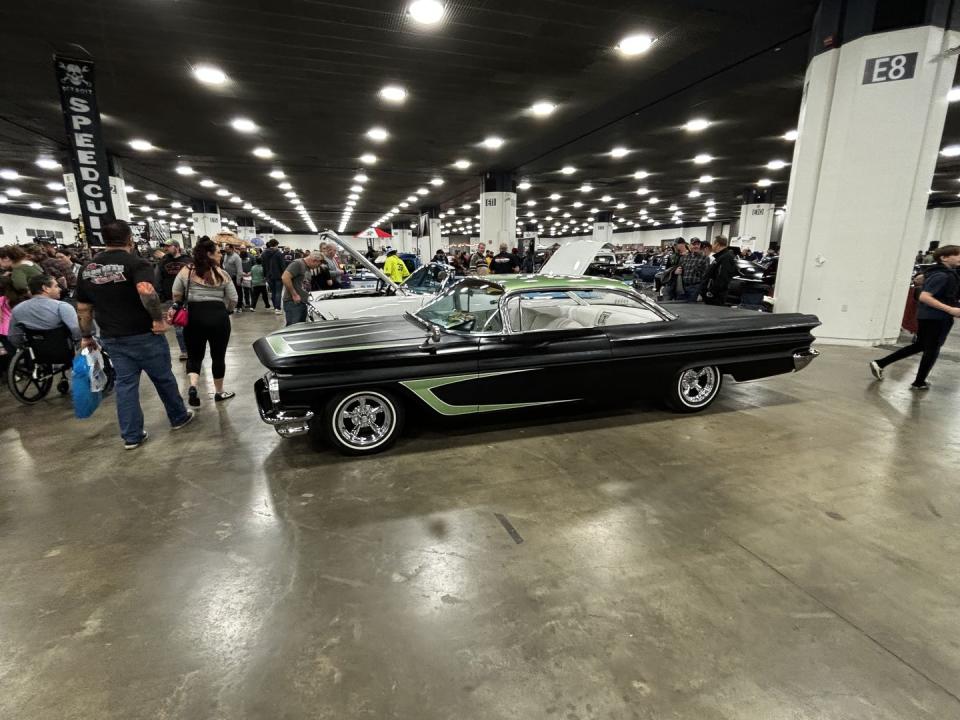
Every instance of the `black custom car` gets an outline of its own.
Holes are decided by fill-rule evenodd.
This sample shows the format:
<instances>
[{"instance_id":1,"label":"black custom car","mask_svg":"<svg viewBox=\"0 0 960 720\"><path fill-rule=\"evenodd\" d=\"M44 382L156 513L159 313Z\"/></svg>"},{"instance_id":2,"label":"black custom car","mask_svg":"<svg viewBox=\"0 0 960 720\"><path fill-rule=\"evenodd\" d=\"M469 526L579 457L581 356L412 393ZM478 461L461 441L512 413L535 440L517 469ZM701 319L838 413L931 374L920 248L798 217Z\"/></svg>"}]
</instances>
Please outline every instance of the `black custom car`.
<instances>
[{"instance_id":1,"label":"black custom car","mask_svg":"<svg viewBox=\"0 0 960 720\"><path fill-rule=\"evenodd\" d=\"M253 348L268 371L254 387L261 416L283 436L305 433L314 426L344 453L363 454L385 449L399 434L407 409L417 408L448 417L539 407L562 407L604 396L613 381L621 395L658 395L676 412L694 412L706 409L720 392L723 376L745 381L802 369L815 357L811 332L819 323L815 316L794 314L772 315L725 308L682 308L678 317L620 282L601 278L523 275L462 279L413 315L294 325L257 340Z\"/></svg>"}]
</instances>

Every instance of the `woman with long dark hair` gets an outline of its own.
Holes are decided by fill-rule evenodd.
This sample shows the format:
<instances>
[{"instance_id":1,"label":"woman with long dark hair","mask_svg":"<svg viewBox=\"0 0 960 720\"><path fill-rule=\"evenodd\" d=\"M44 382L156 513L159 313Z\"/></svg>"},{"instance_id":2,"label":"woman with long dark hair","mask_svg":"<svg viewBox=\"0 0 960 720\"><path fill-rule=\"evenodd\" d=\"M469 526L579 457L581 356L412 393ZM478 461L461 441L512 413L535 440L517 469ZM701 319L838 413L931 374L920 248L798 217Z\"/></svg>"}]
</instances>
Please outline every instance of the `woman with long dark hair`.
<instances>
[{"instance_id":1,"label":"woman with long dark hair","mask_svg":"<svg viewBox=\"0 0 960 720\"><path fill-rule=\"evenodd\" d=\"M230 276L220 267L221 252L216 243L204 237L194 246L192 266L183 268L175 278L172 290L174 305L171 309L171 320L185 302L188 313L188 320L184 330L184 338L187 348L187 361L186 366L190 382L188 401L192 407L200 406L198 384L207 345L209 344L212 363L212 371L215 389L214 399L219 402L234 397L235 393L224 390L225 356L231 330L229 315L239 301L236 288Z\"/></svg>"}]
</instances>

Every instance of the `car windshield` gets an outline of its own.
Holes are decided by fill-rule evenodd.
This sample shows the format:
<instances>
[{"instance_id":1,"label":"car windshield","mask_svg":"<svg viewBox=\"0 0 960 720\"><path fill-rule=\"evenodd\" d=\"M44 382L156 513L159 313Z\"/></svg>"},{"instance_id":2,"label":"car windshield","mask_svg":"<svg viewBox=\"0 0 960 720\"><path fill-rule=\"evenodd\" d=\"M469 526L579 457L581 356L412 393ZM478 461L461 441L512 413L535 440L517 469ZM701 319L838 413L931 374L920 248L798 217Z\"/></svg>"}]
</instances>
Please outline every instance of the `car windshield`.
<instances>
[{"instance_id":1,"label":"car windshield","mask_svg":"<svg viewBox=\"0 0 960 720\"><path fill-rule=\"evenodd\" d=\"M499 309L499 303L504 291L500 286L482 280L468 279L458 284L415 313L415 316L424 321L438 326L446 330L475 333L484 332L501 332L502 326Z\"/></svg>"},{"instance_id":2,"label":"car windshield","mask_svg":"<svg viewBox=\"0 0 960 720\"><path fill-rule=\"evenodd\" d=\"M404 288L416 294L438 294L441 290L453 269L437 264L431 263L420 268L411 274L403 284Z\"/></svg>"}]
</instances>

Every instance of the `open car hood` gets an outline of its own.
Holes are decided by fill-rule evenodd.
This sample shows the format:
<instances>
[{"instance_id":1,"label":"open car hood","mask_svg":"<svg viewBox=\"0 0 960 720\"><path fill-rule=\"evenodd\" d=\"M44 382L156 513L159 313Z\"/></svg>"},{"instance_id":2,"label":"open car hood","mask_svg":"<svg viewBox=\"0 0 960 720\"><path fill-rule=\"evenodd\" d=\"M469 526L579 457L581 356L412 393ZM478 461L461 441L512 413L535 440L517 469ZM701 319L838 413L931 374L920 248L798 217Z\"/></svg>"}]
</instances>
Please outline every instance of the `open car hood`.
<instances>
[{"instance_id":1,"label":"open car hood","mask_svg":"<svg viewBox=\"0 0 960 720\"><path fill-rule=\"evenodd\" d=\"M395 283L363 255L356 250L332 231L325 230L320 233L320 239L333 242L347 254L359 265L363 267L372 273L389 287L399 291L399 286Z\"/></svg>"},{"instance_id":2,"label":"open car hood","mask_svg":"<svg viewBox=\"0 0 960 720\"><path fill-rule=\"evenodd\" d=\"M539 274L547 274L577 276L582 276L597 255L606 244L598 240L578 240L564 245L557 249L540 270Z\"/></svg>"}]
</instances>

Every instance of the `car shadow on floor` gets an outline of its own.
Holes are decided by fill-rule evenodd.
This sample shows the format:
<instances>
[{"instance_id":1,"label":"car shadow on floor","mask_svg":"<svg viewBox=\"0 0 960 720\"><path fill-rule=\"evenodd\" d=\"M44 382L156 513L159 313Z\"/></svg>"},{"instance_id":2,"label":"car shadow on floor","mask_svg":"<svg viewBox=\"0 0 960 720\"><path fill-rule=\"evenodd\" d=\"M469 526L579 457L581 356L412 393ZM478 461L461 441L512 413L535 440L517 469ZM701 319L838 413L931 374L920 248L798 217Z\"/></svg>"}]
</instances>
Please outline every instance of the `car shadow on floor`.
<instances>
[{"instance_id":1,"label":"car shadow on floor","mask_svg":"<svg viewBox=\"0 0 960 720\"><path fill-rule=\"evenodd\" d=\"M408 414L406 425L396 444L384 452L393 455L412 455L443 450L453 445L463 448L467 445L482 446L516 439L519 432L529 439L608 429L642 426L667 420L681 421L695 416L669 412L654 400L643 400L628 404L620 403L569 408L562 415L543 409L516 410L506 414L484 414L455 418L434 416L418 410ZM695 415L701 418L715 418L717 423L726 422L718 418L734 413L763 407L782 406L804 402L795 396L754 383L732 384L725 387L721 396L708 410ZM280 444L272 454L283 455L294 447L313 452L294 452L282 462L287 467L312 467L320 460L325 464L362 462L368 458L343 456L327 443L320 433L312 432L307 436L288 440ZM373 454L370 458L382 457L382 454Z\"/></svg>"}]
</instances>

